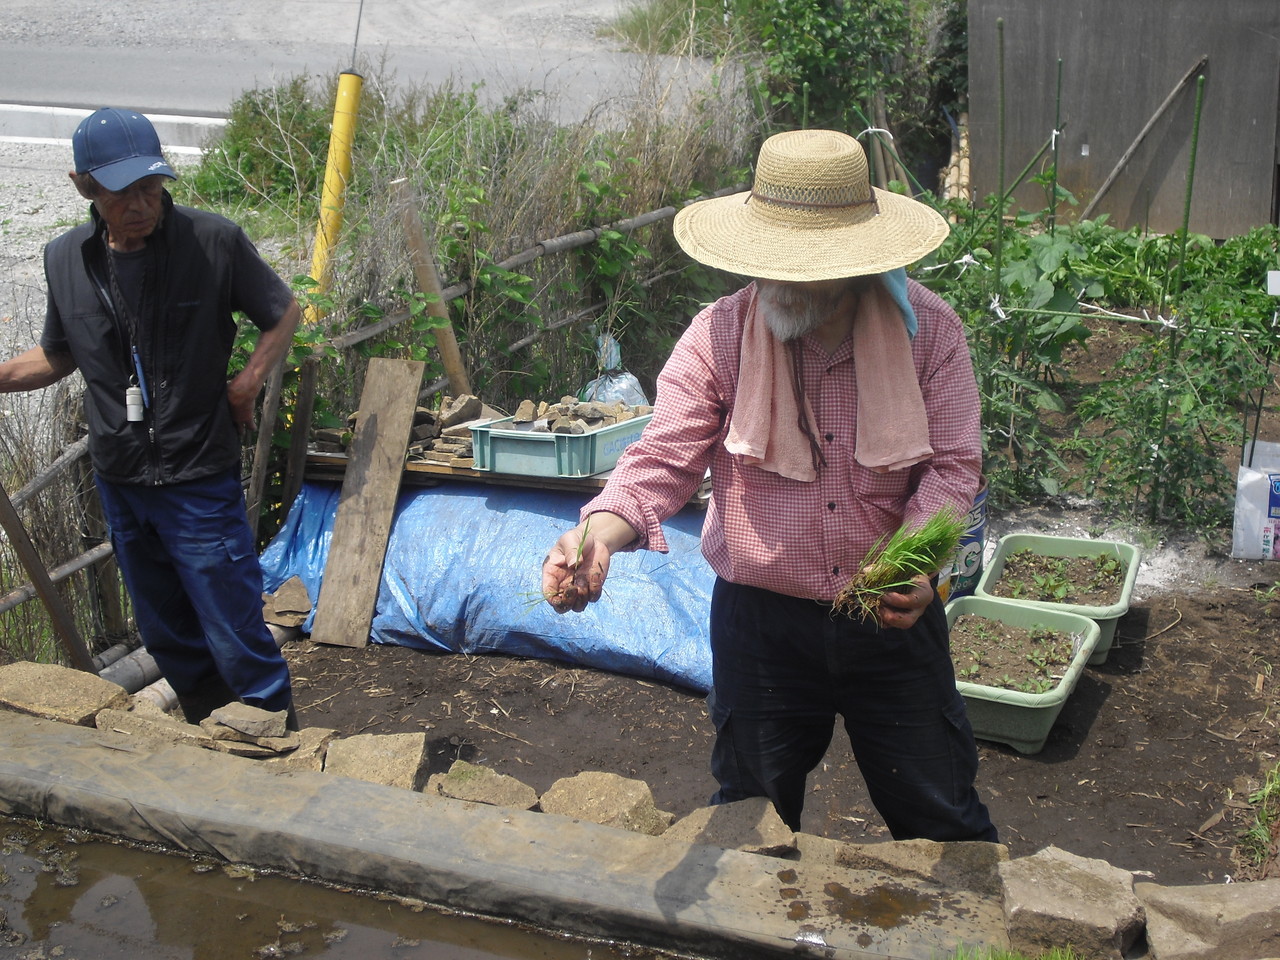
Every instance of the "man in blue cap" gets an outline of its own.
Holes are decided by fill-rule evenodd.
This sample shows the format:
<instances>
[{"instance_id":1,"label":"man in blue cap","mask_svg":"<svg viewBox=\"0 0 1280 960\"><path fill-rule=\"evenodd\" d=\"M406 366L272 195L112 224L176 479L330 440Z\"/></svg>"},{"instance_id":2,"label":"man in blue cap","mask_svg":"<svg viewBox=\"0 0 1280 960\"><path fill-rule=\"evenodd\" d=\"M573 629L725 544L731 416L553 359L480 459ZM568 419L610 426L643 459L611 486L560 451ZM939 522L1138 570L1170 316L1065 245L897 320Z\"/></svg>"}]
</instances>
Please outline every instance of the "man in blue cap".
<instances>
[{"instance_id":1,"label":"man in blue cap","mask_svg":"<svg viewBox=\"0 0 1280 960\"><path fill-rule=\"evenodd\" d=\"M39 345L0 365L0 392L36 390L79 370L86 384L85 407L96 482L143 643L173 688L188 721L195 723L234 699L271 711L287 711L290 727L296 729L288 668L262 617L262 577L239 478L241 431L253 425L253 407L263 382L288 351L301 312L293 295L236 224L220 216L174 204L164 185L177 176L164 157L152 123L138 111L103 108L86 117L73 134L74 186L92 204L91 219L47 244L43 258L48 292L45 324ZM258 341L242 371L227 380L238 310L259 329Z\"/></svg>"}]
</instances>

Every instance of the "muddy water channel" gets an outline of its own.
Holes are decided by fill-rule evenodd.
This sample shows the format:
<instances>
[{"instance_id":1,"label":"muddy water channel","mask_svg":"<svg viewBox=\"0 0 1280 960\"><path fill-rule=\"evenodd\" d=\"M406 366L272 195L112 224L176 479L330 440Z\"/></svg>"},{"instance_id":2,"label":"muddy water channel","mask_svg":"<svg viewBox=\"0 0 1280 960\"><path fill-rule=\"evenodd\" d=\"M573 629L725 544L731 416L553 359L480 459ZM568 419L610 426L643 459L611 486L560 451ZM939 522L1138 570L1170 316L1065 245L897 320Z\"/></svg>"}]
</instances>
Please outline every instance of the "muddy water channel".
<instances>
[{"instance_id":1,"label":"muddy water channel","mask_svg":"<svg viewBox=\"0 0 1280 960\"><path fill-rule=\"evenodd\" d=\"M143 849L80 832L55 829L29 821L0 817L0 957L16 960L262 960L266 958L319 957L329 960L492 960L616 960L659 957L652 952L623 945L563 939L527 928L448 913L398 898L386 898L263 873L217 861Z\"/></svg>"}]
</instances>

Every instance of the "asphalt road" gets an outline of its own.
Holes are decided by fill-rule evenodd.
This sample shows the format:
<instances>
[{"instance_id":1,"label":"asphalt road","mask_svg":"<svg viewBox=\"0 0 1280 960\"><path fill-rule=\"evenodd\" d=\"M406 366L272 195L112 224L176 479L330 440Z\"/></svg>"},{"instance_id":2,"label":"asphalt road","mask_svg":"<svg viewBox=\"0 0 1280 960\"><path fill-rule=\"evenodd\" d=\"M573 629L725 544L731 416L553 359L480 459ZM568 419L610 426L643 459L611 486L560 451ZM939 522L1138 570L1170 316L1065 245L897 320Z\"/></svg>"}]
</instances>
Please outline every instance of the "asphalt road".
<instances>
[{"instance_id":1,"label":"asphalt road","mask_svg":"<svg viewBox=\"0 0 1280 960\"><path fill-rule=\"evenodd\" d=\"M131 106L152 114L222 117L239 93L296 75L327 76L344 69L389 79L396 87L482 84L482 95L500 99L518 91L537 90L566 121L586 114L603 99L635 95L642 59L616 50L598 29L616 15L623 0L220 0L96 0L91 5L67 0L6 0L0 35L0 137L64 137L75 122L59 114L5 110L4 104L89 110L104 105Z\"/></svg>"}]
</instances>

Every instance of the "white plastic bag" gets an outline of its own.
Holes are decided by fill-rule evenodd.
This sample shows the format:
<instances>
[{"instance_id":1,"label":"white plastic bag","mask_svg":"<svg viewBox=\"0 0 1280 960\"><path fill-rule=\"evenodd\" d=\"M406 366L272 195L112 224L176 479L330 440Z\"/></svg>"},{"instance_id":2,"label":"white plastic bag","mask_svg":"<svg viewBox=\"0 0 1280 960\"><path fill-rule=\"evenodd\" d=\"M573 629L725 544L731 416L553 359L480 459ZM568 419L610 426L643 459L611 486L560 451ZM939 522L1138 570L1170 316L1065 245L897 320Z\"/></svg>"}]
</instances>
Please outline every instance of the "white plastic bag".
<instances>
[{"instance_id":1,"label":"white plastic bag","mask_svg":"<svg viewBox=\"0 0 1280 960\"><path fill-rule=\"evenodd\" d=\"M605 334L598 338L598 361L602 375L588 383L579 394L579 400L605 402L621 401L633 406L647 405L648 401L638 380L630 373L622 370L621 353L617 342L611 335Z\"/></svg>"},{"instance_id":2,"label":"white plastic bag","mask_svg":"<svg viewBox=\"0 0 1280 960\"><path fill-rule=\"evenodd\" d=\"M1233 526L1232 557L1238 559L1280 559L1280 479L1280 444L1260 441L1247 446L1238 474Z\"/></svg>"}]
</instances>

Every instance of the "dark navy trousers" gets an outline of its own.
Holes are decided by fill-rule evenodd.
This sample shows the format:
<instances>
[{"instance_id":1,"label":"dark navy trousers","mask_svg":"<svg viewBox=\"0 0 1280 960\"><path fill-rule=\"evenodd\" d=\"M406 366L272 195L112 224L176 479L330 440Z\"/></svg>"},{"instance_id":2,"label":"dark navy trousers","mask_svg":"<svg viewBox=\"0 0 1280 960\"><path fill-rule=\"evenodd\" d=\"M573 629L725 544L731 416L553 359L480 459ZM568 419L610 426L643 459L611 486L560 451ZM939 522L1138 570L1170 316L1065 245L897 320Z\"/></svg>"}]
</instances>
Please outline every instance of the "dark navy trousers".
<instances>
[{"instance_id":1,"label":"dark navy trousers","mask_svg":"<svg viewBox=\"0 0 1280 960\"><path fill-rule=\"evenodd\" d=\"M713 660L713 691L708 701L717 733L711 769L720 785L712 804L768 796L787 826L799 831L808 773L821 761L831 741L836 715L841 716L871 799L895 839L968 840L997 841L997 832L974 787L979 759L963 701L956 688L944 609L936 598L912 630L886 629L832 612L831 606L718 579L713 590L710 631Z\"/></svg>"},{"instance_id":2,"label":"dark navy trousers","mask_svg":"<svg viewBox=\"0 0 1280 960\"><path fill-rule=\"evenodd\" d=\"M193 695L218 676L243 702L272 711L286 710L292 702L288 666L263 620L262 574L245 511L243 492L235 470L191 482L157 486L113 484L100 478L96 480L115 554L131 599L143 644L178 695Z\"/></svg>"}]
</instances>

